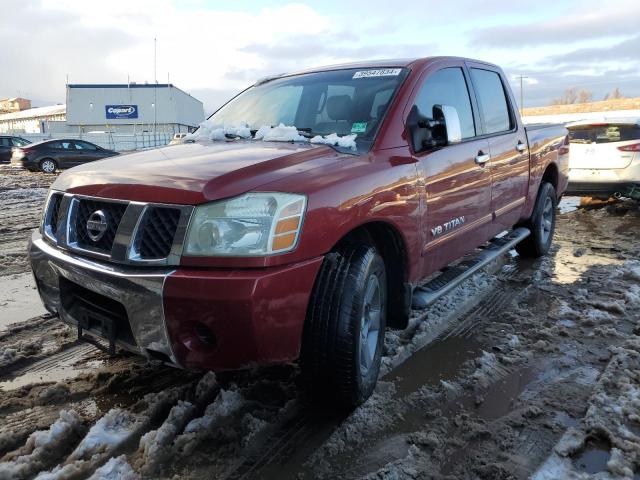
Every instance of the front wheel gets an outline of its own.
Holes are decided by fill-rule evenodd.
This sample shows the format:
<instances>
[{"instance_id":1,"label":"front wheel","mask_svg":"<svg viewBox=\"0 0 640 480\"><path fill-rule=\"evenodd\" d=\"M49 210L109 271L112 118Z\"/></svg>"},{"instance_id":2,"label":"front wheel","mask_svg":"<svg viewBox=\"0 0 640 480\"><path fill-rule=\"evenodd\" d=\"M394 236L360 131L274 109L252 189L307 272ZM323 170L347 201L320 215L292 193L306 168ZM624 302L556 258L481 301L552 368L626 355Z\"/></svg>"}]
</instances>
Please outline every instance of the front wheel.
<instances>
[{"instance_id":1,"label":"front wheel","mask_svg":"<svg viewBox=\"0 0 640 480\"><path fill-rule=\"evenodd\" d=\"M55 173L56 169L57 169L57 165L55 161L51 159L45 159L40 162L40 170L44 173Z\"/></svg>"},{"instance_id":2,"label":"front wheel","mask_svg":"<svg viewBox=\"0 0 640 480\"><path fill-rule=\"evenodd\" d=\"M524 226L528 227L531 231L531 235L516 246L516 250L521 256L533 258L537 258L546 254L549 250L551 246L555 229L556 220L557 202L556 191L552 184L547 182L543 182L540 187L538 195L532 216Z\"/></svg>"},{"instance_id":3,"label":"front wheel","mask_svg":"<svg viewBox=\"0 0 640 480\"><path fill-rule=\"evenodd\" d=\"M386 322L387 287L384 261L374 247L362 245L346 245L327 255L320 270L310 302L304 331L301 360L302 372L307 388L314 397L327 399L351 409L359 405L371 395L375 387L380 368Z\"/></svg>"}]
</instances>

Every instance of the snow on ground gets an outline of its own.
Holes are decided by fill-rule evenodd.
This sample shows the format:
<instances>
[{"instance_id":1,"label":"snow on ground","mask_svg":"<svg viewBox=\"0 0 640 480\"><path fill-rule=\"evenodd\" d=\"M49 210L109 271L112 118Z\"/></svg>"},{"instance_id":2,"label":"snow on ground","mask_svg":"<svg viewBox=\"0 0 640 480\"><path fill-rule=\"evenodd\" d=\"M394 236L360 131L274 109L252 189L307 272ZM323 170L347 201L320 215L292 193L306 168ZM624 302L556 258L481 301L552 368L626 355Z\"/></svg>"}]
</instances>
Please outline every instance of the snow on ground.
<instances>
[{"instance_id":1,"label":"snow on ground","mask_svg":"<svg viewBox=\"0 0 640 480\"><path fill-rule=\"evenodd\" d=\"M136 480L140 478L138 474L136 474L126 460L126 455L120 455L122 456L112 458L104 465L95 471L94 474L89 477L89 480Z\"/></svg>"},{"instance_id":2,"label":"snow on ground","mask_svg":"<svg viewBox=\"0 0 640 480\"><path fill-rule=\"evenodd\" d=\"M190 421L184 428L184 432L175 439L175 448L181 456L188 456L197 446L208 438L210 438L223 423L239 411L244 406L244 400L241 394L235 390L221 390L213 403L209 404L206 408L203 415Z\"/></svg>"},{"instance_id":3,"label":"snow on ground","mask_svg":"<svg viewBox=\"0 0 640 480\"><path fill-rule=\"evenodd\" d=\"M45 314L46 310L40 300L33 276L30 272L13 275L0 276L0 332L4 330L9 324Z\"/></svg>"},{"instance_id":4,"label":"snow on ground","mask_svg":"<svg viewBox=\"0 0 640 480\"><path fill-rule=\"evenodd\" d=\"M576 469L571 457L575 457L588 447L589 440L595 438L608 445L610 450L610 458L606 465L607 471L603 471L598 474L599 479L631 478L640 463L640 433L637 428L640 424L640 337L634 336L625 342L624 346L611 349L613 355L606 369L600 377L589 402L586 414L579 427L569 429L555 447L552 454L533 476L532 480L584 479L593 478L589 474Z\"/></svg>"},{"instance_id":5,"label":"snow on ground","mask_svg":"<svg viewBox=\"0 0 640 480\"><path fill-rule=\"evenodd\" d=\"M167 418L159 429L151 431L145 434L140 440L140 447L143 459L139 469L144 472L155 472L161 466L162 462L170 458L172 444L177 435L182 432L185 426L192 417L195 409L193 404L189 402L180 401L171 410Z\"/></svg>"},{"instance_id":6,"label":"snow on ground","mask_svg":"<svg viewBox=\"0 0 640 480\"><path fill-rule=\"evenodd\" d=\"M16 456L9 456L7 461L0 464L0 480L15 480L29 478L36 474L44 468L48 467L52 460L56 459L60 451L65 451L79 439L85 430L81 419L75 411L62 410L57 421L47 430L37 431L30 435L24 447L14 454Z\"/></svg>"},{"instance_id":7,"label":"snow on ground","mask_svg":"<svg viewBox=\"0 0 640 480\"><path fill-rule=\"evenodd\" d=\"M29 340L24 340L13 343L6 347L0 347L0 368L5 368L13 364L26 357L39 353L42 349L43 339L31 339Z\"/></svg>"},{"instance_id":8,"label":"snow on ground","mask_svg":"<svg viewBox=\"0 0 640 480\"><path fill-rule=\"evenodd\" d=\"M640 303L640 269L636 213L624 215L604 209L571 212L560 218L555 249L545 259L525 262L512 255L464 283L426 312L414 312L406 332L390 331L385 344L383 376L372 398L350 415L339 416L337 423L325 422L305 405L296 384L296 366L203 376L155 365L143 365L125 354L108 360L97 351L81 358L73 355L68 368L93 366L91 372L46 385L47 377L0 393L0 471L17 479L16 469L26 468L24 476L44 479L75 478L218 478L222 476L257 478L389 478L444 478L469 479L524 478L537 471L540 479L588 478L579 467L579 457L597 446L608 456L593 479L631 478L638 474L640 430L640 327L637 320ZM73 332L57 336L53 320L44 318L23 327L12 326L0 335L0 351L9 372L47 354L47 347L30 353L30 342L44 336L60 350L50 360L62 366L64 356L72 353ZM18 201L12 223L26 213ZM74 434L72 417L77 414L80 431ZM266 457L266 471L252 461ZM224 133L242 136L238 129Z\"/></svg>"},{"instance_id":9,"label":"snow on ground","mask_svg":"<svg viewBox=\"0 0 640 480\"><path fill-rule=\"evenodd\" d=\"M475 304L479 296L488 291L496 284L496 277L486 272L480 272L464 282L429 308L426 312L414 312L406 330L401 331L391 330L385 336L385 353L382 360L381 375L385 374L402 363L416 352L431 342L450 327L450 318L457 316L461 316ZM494 264L497 268L500 264Z\"/></svg>"},{"instance_id":10,"label":"snow on ground","mask_svg":"<svg viewBox=\"0 0 640 480\"><path fill-rule=\"evenodd\" d=\"M174 403L180 394L180 389L172 389L153 394L148 394L130 410L125 410L118 408L113 408L96 422L79 444L63 463L49 471L40 473L35 479L39 480L61 480L69 477L84 476L92 472L125 445L140 437L144 431L148 430L151 422L164 410Z\"/></svg>"}]
</instances>

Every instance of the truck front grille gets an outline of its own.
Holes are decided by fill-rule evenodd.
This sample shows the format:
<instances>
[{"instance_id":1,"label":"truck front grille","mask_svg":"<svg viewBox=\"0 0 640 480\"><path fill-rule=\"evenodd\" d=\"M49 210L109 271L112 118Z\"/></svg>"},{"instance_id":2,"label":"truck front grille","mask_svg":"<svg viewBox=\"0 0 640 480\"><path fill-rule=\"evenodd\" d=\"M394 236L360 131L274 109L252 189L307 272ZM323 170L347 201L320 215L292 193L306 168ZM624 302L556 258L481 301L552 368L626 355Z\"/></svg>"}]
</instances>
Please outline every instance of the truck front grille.
<instances>
[{"instance_id":1,"label":"truck front grille","mask_svg":"<svg viewBox=\"0 0 640 480\"><path fill-rule=\"evenodd\" d=\"M177 209L173 208L155 207L150 207L145 214L139 229L140 245L139 250L141 259L155 259L167 257L171 250L173 243L181 212Z\"/></svg>"},{"instance_id":2,"label":"truck front grille","mask_svg":"<svg viewBox=\"0 0 640 480\"><path fill-rule=\"evenodd\" d=\"M75 230L77 237L77 243L82 248L99 251L107 254L111 252L118 227L127 207L127 203L118 203L83 199L79 199L75 216ZM106 230L99 239L93 240L89 235L87 225L88 219L96 212L103 212L106 222Z\"/></svg>"},{"instance_id":3,"label":"truck front grille","mask_svg":"<svg viewBox=\"0 0 640 480\"><path fill-rule=\"evenodd\" d=\"M49 233L53 238L57 239L59 218L60 216L60 209L63 196L64 195L57 193L52 194L48 208L48 213L50 216L50 222L49 220L50 228Z\"/></svg>"},{"instance_id":4,"label":"truck front grille","mask_svg":"<svg viewBox=\"0 0 640 480\"><path fill-rule=\"evenodd\" d=\"M189 219L193 210L192 206L158 204L121 201L53 192L50 197L44 215L43 231L48 239L62 248L84 255L123 264L166 265L178 265Z\"/></svg>"}]
</instances>

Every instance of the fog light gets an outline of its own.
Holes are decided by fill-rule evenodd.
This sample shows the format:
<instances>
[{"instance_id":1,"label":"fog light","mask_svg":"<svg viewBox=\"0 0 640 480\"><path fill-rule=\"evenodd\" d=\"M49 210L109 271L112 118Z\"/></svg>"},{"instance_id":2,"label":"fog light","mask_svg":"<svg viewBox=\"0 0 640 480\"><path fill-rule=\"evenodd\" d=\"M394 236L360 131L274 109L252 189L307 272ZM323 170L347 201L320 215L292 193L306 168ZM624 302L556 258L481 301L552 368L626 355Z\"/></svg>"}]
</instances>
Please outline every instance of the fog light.
<instances>
[{"instance_id":1,"label":"fog light","mask_svg":"<svg viewBox=\"0 0 640 480\"><path fill-rule=\"evenodd\" d=\"M206 344L211 346L215 346L216 342L216 338L212 331L205 325L201 322L197 322L194 327L194 331L199 340Z\"/></svg>"}]
</instances>

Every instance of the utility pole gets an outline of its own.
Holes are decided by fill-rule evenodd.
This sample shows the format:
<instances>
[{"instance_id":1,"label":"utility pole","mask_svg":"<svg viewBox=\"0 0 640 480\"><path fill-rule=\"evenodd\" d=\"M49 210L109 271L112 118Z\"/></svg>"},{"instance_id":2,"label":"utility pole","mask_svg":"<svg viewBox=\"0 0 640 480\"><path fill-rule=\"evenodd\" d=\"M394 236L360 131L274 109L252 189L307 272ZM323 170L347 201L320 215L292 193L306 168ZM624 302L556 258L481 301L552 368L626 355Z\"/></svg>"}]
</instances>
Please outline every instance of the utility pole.
<instances>
[{"instance_id":1,"label":"utility pole","mask_svg":"<svg viewBox=\"0 0 640 480\"><path fill-rule=\"evenodd\" d=\"M523 80L529 78L528 76L527 76L520 75L515 78L519 78L520 84L520 111L521 117L523 114L524 105L523 100Z\"/></svg>"},{"instance_id":2,"label":"utility pole","mask_svg":"<svg viewBox=\"0 0 640 480\"><path fill-rule=\"evenodd\" d=\"M157 40L158 39L154 38L154 96L154 147L157 147L157 108L158 110L157 101L157 83L158 85L157 78Z\"/></svg>"}]
</instances>

